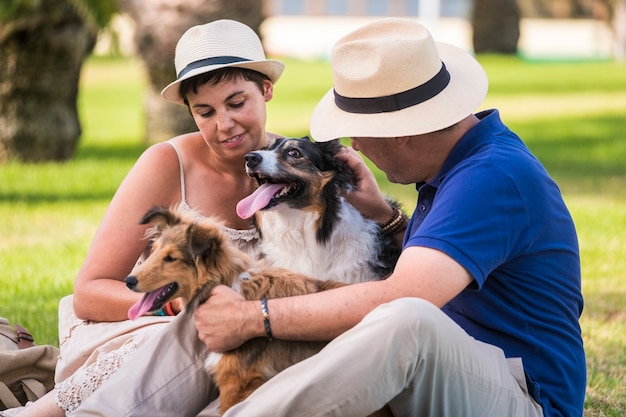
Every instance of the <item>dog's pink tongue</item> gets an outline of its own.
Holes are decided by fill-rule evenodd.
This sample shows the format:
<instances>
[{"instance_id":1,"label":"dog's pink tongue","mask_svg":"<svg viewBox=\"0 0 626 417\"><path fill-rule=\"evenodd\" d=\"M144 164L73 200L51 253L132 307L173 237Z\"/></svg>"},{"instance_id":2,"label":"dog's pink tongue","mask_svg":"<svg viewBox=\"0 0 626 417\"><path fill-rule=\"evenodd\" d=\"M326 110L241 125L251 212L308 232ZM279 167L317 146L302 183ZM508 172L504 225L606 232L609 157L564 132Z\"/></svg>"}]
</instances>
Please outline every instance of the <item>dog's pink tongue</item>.
<instances>
[{"instance_id":1,"label":"dog's pink tongue","mask_svg":"<svg viewBox=\"0 0 626 417\"><path fill-rule=\"evenodd\" d=\"M272 198L276 193L278 191L286 186L285 184L273 184L265 183L258 188L255 192L240 201L237 205L236 210L238 215L243 219L247 219L253 216L255 212L267 206Z\"/></svg>"},{"instance_id":2,"label":"dog's pink tongue","mask_svg":"<svg viewBox=\"0 0 626 417\"><path fill-rule=\"evenodd\" d=\"M135 320L143 315L149 311L153 304L158 294L157 290L152 292L147 293L131 307L128 312L128 316L130 320Z\"/></svg>"}]
</instances>

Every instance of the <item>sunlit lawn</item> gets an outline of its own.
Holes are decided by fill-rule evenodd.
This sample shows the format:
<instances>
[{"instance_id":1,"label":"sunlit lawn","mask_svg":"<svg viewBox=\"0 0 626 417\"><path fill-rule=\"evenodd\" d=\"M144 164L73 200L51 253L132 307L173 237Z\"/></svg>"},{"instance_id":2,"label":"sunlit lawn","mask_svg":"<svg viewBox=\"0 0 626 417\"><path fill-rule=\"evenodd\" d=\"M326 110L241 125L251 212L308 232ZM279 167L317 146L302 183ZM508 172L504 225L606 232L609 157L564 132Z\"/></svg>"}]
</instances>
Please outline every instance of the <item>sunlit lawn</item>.
<instances>
[{"instance_id":1,"label":"sunlit lawn","mask_svg":"<svg viewBox=\"0 0 626 417\"><path fill-rule=\"evenodd\" d=\"M529 63L512 58L480 57L490 77L490 92L482 108L498 107L504 120L526 141L559 183L576 223L580 239L586 307L581 321L588 355L589 380L586 416L624 416L626 412L626 67L604 62L590 63ZM140 64L134 60L97 58L89 61L84 69L79 103L84 133L75 158L66 164L10 164L0 168L0 259L0 314L31 329L39 343L58 344L56 311L59 298L71 292L73 280L108 202L122 178L145 147L142 142L144 81ZM269 106L269 130L299 136L307 133L308 119L316 101L331 85L328 63L287 60L287 70L275 89L275 97ZM388 192L410 208L415 200L414 187L389 185L380 173L378 178Z\"/></svg>"}]
</instances>

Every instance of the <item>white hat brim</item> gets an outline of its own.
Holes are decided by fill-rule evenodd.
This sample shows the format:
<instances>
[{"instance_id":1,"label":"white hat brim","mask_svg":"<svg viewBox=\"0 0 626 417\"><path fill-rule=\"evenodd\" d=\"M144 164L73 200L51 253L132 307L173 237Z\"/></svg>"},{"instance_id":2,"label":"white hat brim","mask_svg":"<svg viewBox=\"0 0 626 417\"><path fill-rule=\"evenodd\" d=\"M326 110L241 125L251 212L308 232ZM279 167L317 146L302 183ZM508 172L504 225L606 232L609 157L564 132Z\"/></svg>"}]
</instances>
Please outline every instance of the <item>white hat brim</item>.
<instances>
[{"instance_id":1,"label":"white hat brim","mask_svg":"<svg viewBox=\"0 0 626 417\"><path fill-rule=\"evenodd\" d=\"M345 137L399 137L430 133L453 125L472 113L478 108L485 98L488 87L488 80L483 68L474 58L465 51L452 45L436 42L440 56L450 74L450 81L446 88L434 97L424 102L398 111L381 113L365 114L350 113L340 109L335 105L333 89L329 90L319 102L312 113L310 124L310 134L315 141L322 142Z\"/></svg>"}]
</instances>

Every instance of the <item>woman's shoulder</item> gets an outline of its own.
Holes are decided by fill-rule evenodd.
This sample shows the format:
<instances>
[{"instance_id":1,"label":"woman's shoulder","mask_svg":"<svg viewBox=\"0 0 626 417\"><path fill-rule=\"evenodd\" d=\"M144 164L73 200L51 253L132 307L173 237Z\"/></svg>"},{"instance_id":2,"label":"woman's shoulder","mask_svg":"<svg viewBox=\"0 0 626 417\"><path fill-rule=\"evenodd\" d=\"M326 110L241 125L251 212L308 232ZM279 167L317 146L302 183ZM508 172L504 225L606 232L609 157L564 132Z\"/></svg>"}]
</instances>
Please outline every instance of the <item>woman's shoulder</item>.
<instances>
[{"instance_id":1,"label":"woman's shoulder","mask_svg":"<svg viewBox=\"0 0 626 417\"><path fill-rule=\"evenodd\" d=\"M192 132L186 133L173 137L165 142L167 142L182 146L194 146L205 142L200 131L194 131Z\"/></svg>"},{"instance_id":2,"label":"woman's shoulder","mask_svg":"<svg viewBox=\"0 0 626 417\"><path fill-rule=\"evenodd\" d=\"M161 143L161 144L175 150L184 160L191 161L205 150L206 150L207 146L200 132L196 131L179 135Z\"/></svg>"},{"instance_id":3,"label":"woman's shoulder","mask_svg":"<svg viewBox=\"0 0 626 417\"><path fill-rule=\"evenodd\" d=\"M178 165L178 160L177 153L181 152L185 149L193 146L199 140L203 140L199 132L191 132L174 137L166 141L153 144L148 147L143 153L138 161L144 163L151 165L169 164Z\"/></svg>"},{"instance_id":4,"label":"woman's shoulder","mask_svg":"<svg viewBox=\"0 0 626 417\"><path fill-rule=\"evenodd\" d=\"M146 149L142 153L125 176L124 183L141 183L145 186L161 182L175 172L178 172L178 159L175 151L173 147L166 143L158 143L150 146Z\"/></svg>"},{"instance_id":5,"label":"woman's shoulder","mask_svg":"<svg viewBox=\"0 0 626 417\"><path fill-rule=\"evenodd\" d=\"M175 150L170 144L163 142L154 144L147 147L136 161L131 171L142 170L152 170L158 167L165 170L169 168L175 161L177 164L177 159Z\"/></svg>"}]
</instances>

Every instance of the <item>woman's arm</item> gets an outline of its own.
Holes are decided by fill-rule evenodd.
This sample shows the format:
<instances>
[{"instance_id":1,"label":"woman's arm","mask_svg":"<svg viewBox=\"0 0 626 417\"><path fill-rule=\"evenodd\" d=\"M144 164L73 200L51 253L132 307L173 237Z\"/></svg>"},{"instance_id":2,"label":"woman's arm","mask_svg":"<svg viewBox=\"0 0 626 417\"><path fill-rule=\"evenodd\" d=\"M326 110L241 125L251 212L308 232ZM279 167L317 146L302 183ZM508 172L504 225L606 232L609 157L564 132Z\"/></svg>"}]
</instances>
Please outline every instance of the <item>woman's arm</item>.
<instances>
[{"instance_id":1,"label":"woman's arm","mask_svg":"<svg viewBox=\"0 0 626 417\"><path fill-rule=\"evenodd\" d=\"M140 219L147 210L155 205L172 206L180 200L180 180L178 162L174 149L169 144L159 144L151 147L141 156L122 182L113 198L95 235L85 260L76 278L74 290L74 305L75 313L79 318L97 321L118 321L127 319L128 308L141 296L125 288L124 279L130 272L141 254L146 248L149 242L144 237L147 226L139 225Z\"/></svg>"}]
</instances>

